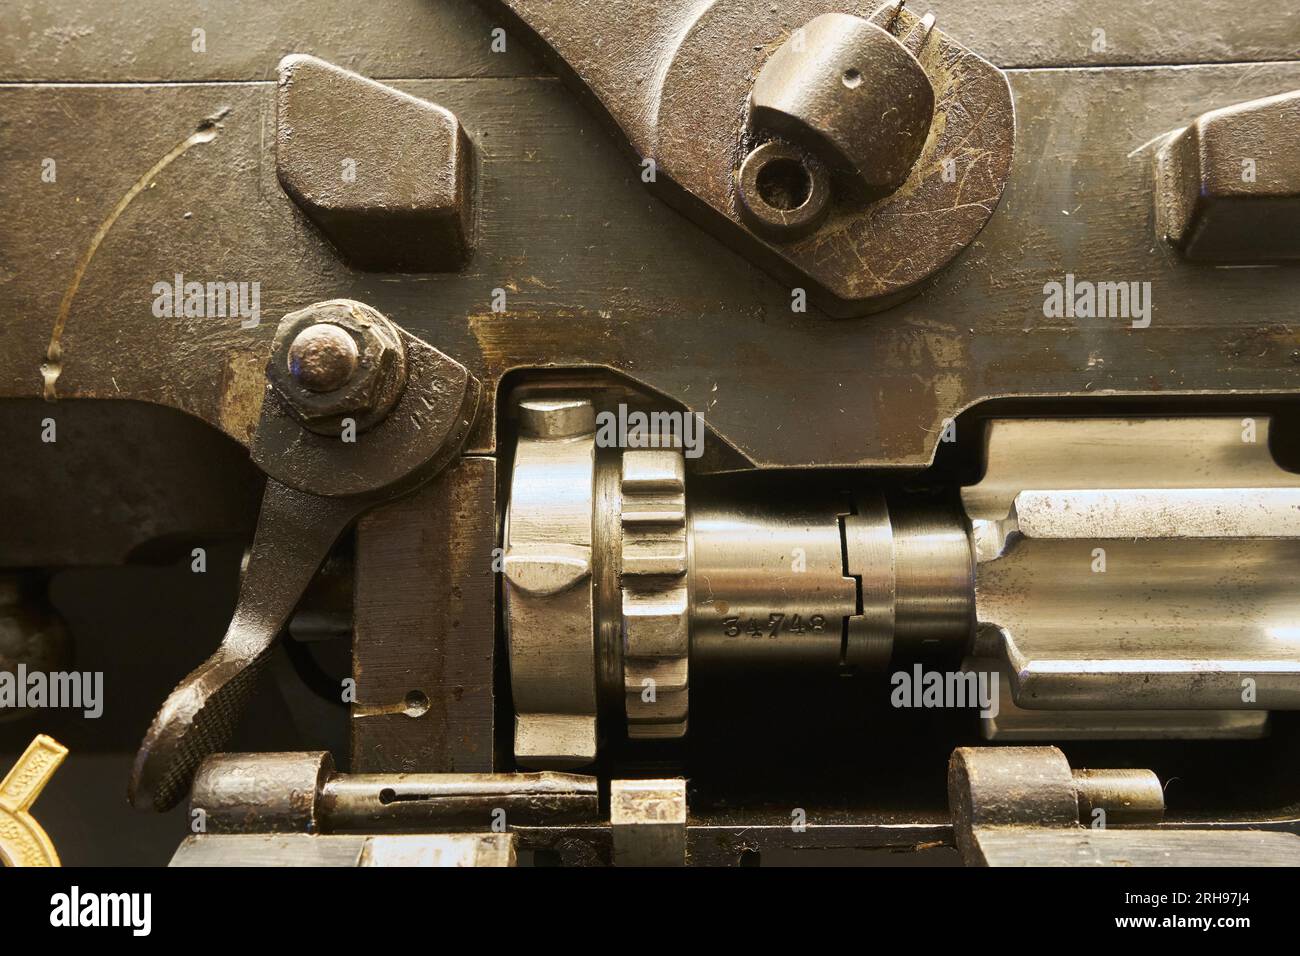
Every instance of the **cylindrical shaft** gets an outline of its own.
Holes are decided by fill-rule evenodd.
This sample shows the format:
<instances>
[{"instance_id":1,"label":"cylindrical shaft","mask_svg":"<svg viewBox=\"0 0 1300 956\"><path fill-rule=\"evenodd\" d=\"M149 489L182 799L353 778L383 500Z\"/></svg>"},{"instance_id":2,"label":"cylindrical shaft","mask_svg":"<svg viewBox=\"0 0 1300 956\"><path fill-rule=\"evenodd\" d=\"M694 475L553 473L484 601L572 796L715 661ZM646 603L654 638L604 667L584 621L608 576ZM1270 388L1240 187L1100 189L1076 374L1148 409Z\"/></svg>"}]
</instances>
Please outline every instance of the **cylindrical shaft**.
<instances>
[{"instance_id":1,"label":"cylindrical shaft","mask_svg":"<svg viewBox=\"0 0 1300 956\"><path fill-rule=\"evenodd\" d=\"M910 660L934 650L951 650L955 660L964 652L973 627L973 563L968 533L958 511L927 500L903 498L887 503L879 492L864 491L855 495L813 491L791 498L721 492L688 493L691 608L691 660L697 664L849 665L871 669L886 667L892 658Z\"/></svg>"},{"instance_id":2,"label":"cylindrical shaft","mask_svg":"<svg viewBox=\"0 0 1300 956\"><path fill-rule=\"evenodd\" d=\"M376 774L336 775L326 780L321 790L319 815L323 829L329 832L409 832L457 826L479 829L502 825L593 821L597 816L598 800L595 778L558 773L525 774Z\"/></svg>"},{"instance_id":3,"label":"cylindrical shaft","mask_svg":"<svg viewBox=\"0 0 1300 956\"><path fill-rule=\"evenodd\" d=\"M717 664L809 664L836 667L841 661L845 619L857 612L857 583L845 573L840 518L847 511L845 501L829 495L801 496L797 501L735 495L694 499L688 491L691 603L691 661L702 666Z\"/></svg>"},{"instance_id":4,"label":"cylindrical shaft","mask_svg":"<svg viewBox=\"0 0 1300 956\"><path fill-rule=\"evenodd\" d=\"M1094 810L1104 811L1105 824L1142 824L1159 822L1163 817L1165 809L1162 784L1154 772L1142 769L1084 769L1072 771L1078 799L1080 820L1085 826L1094 824Z\"/></svg>"}]
</instances>

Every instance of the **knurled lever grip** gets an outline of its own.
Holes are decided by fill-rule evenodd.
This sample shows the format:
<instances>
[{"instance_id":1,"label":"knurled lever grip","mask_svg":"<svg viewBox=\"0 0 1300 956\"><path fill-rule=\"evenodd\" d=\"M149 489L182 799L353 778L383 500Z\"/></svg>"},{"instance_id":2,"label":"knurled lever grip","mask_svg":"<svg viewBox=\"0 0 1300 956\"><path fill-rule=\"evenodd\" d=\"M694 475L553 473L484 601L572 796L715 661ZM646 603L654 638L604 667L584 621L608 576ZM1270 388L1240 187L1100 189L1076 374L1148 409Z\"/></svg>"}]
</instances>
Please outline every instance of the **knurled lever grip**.
<instances>
[{"instance_id":1,"label":"knurled lever grip","mask_svg":"<svg viewBox=\"0 0 1300 956\"><path fill-rule=\"evenodd\" d=\"M225 748L278 636L310 582L342 533L359 514L375 503L374 496L331 498L302 493L268 478L252 546L233 619L218 649L173 690L155 717L136 756L129 791L130 802L141 808L169 809L183 798L196 769L205 756Z\"/></svg>"},{"instance_id":2,"label":"knurled lever grip","mask_svg":"<svg viewBox=\"0 0 1300 956\"><path fill-rule=\"evenodd\" d=\"M268 386L250 451L251 459L267 476L258 522L233 619L218 649L173 690L157 714L137 753L129 788L130 802L140 808L169 809L183 798L202 759L225 748L277 637L341 533L366 509L416 489L459 454L476 414L482 387L464 366L403 330L366 304L341 298L318 303L285 316L278 328L267 364ZM344 438L346 427L364 433L363 446Z\"/></svg>"}]
</instances>

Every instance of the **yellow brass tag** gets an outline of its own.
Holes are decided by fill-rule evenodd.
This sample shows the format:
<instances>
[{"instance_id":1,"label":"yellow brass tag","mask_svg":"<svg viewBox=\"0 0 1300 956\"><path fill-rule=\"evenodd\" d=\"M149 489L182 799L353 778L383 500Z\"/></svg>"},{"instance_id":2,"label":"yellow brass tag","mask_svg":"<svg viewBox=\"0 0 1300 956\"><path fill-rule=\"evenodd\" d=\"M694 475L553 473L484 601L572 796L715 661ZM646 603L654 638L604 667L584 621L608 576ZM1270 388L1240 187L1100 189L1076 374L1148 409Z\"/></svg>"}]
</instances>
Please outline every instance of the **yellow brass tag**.
<instances>
[{"instance_id":1,"label":"yellow brass tag","mask_svg":"<svg viewBox=\"0 0 1300 956\"><path fill-rule=\"evenodd\" d=\"M0 863L12 867L60 866L59 858L49 837L28 811L68 753L68 749L47 735L38 735L0 783Z\"/></svg>"}]
</instances>

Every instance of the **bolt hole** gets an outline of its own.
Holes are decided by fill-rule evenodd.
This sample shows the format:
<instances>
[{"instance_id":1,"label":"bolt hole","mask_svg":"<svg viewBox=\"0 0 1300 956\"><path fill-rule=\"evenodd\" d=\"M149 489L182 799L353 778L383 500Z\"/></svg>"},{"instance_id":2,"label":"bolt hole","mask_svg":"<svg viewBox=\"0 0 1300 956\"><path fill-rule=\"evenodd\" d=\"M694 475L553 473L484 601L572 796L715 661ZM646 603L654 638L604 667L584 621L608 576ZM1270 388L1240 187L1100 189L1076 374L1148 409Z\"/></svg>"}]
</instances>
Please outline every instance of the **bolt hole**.
<instances>
[{"instance_id":1,"label":"bolt hole","mask_svg":"<svg viewBox=\"0 0 1300 956\"><path fill-rule=\"evenodd\" d=\"M808 200L812 190L812 177L804 165L793 159L782 157L771 160L759 170L755 181L758 192L763 201L776 210L789 211L799 208Z\"/></svg>"},{"instance_id":2,"label":"bolt hole","mask_svg":"<svg viewBox=\"0 0 1300 956\"><path fill-rule=\"evenodd\" d=\"M405 697L405 708L404 712L408 717L417 718L422 716L428 711L430 704L428 697L421 691L417 690L412 690L407 693Z\"/></svg>"},{"instance_id":3,"label":"bolt hole","mask_svg":"<svg viewBox=\"0 0 1300 956\"><path fill-rule=\"evenodd\" d=\"M844 86L849 89L857 88L861 83L863 78L861 72L855 68L851 68L843 72L842 81Z\"/></svg>"}]
</instances>

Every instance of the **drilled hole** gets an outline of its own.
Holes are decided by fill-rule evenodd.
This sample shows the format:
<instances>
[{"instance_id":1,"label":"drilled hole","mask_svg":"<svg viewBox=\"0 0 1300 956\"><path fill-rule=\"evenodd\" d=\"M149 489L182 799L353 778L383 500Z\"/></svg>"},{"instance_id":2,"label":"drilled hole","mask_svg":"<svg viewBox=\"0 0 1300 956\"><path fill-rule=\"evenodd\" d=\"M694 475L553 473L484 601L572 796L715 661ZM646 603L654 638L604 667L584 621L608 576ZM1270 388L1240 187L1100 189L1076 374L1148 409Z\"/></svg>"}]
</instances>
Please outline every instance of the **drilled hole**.
<instances>
[{"instance_id":1,"label":"drilled hole","mask_svg":"<svg viewBox=\"0 0 1300 956\"><path fill-rule=\"evenodd\" d=\"M851 68L844 71L842 78L843 85L847 88L853 89L859 86L862 81L862 74L857 68Z\"/></svg>"},{"instance_id":2,"label":"drilled hole","mask_svg":"<svg viewBox=\"0 0 1300 956\"><path fill-rule=\"evenodd\" d=\"M812 178L803 164L793 159L782 157L773 159L760 169L755 180L759 195L766 204L775 209L786 211L797 209L808 200L812 189Z\"/></svg>"},{"instance_id":3,"label":"drilled hole","mask_svg":"<svg viewBox=\"0 0 1300 956\"><path fill-rule=\"evenodd\" d=\"M404 713L409 717L415 718L422 716L428 711L430 704L428 697L421 691L417 690L412 690L407 693L405 697L405 709Z\"/></svg>"}]
</instances>

